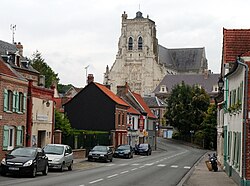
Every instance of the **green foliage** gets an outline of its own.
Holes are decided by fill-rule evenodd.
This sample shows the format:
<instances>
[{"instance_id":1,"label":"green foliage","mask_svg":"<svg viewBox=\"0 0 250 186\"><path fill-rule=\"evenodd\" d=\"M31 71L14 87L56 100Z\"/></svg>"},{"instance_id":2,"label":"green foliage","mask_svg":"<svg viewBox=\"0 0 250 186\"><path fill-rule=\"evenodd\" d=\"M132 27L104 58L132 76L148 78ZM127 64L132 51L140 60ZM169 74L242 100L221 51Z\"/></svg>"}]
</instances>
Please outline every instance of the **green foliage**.
<instances>
[{"instance_id":1,"label":"green foliage","mask_svg":"<svg viewBox=\"0 0 250 186\"><path fill-rule=\"evenodd\" d=\"M70 84L66 85L60 84L59 83L57 88L59 93L66 93L69 89L70 88L74 85Z\"/></svg>"},{"instance_id":2,"label":"green foliage","mask_svg":"<svg viewBox=\"0 0 250 186\"><path fill-rule=\"evenodd\" d=\"M66 116L63 116L65 115L59 112L60 111L55 110L55 129L57 129L61 130L64 135L68 135L72 133L72 130L71 125L69 121Z\"/></svg>"},{"instance_id":3,"label":"green foliage","mask_svg":"<svg viewBox=\"0 0 250 186\"><path fill-rule=\"evenodd\" d=\"M55 73L45 61L42 57L41 53L37 51L32 55L32 56L30 60L30 64L31 64L33 68L39 72L40 72L40 74L45 76L45 86L46 88L50 88L50 87L55 81L58 82L59 82L58 74Z\"/></svg>"},{"instance_id":4,"label":"green foliage","mask_svg":"<svg viewBox=\"0 0 250 186\"><path fill-rule=\"evenodd\" d=\"M199 88L198 86L194 86L186 85L183 81L182 83L177 85L173 88L169 98L167 100L167 110L165 116L171 126L173 126L177 128L181 136L190 136L190 132L191 130L195 132L195 131L199 130L200 126L203 121L205 116L205 112L206 112L209 105L209 97L203 88Z\"/></svg>"}]
</instances>

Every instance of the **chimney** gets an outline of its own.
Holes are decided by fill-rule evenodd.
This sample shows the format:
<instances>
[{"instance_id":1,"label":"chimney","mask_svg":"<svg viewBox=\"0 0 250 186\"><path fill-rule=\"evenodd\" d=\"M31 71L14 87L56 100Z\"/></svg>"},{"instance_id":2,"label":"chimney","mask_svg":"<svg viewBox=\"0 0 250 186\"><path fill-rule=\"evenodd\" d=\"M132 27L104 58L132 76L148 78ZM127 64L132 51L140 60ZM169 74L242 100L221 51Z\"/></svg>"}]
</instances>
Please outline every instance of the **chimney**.
<instances>
[{"instance_id":1,"label":"chimney","mask_svg":"<svg viewBox=\"0 0 250 186\"><path fill-rule=\"evenodd\" d=\"M19 42L16 44L17 49L18 49L20 57L21 56L23 56L23 44L22 46L21 42Z\"/></svg>"},{"instance_id":2,"label":"chimney","mask_svg":"<svg viewBox=\"0 0 250 186\"><path fill-rule=\"evenodd\" d=\"M39 79L38 86L45 87L45 76L43 75L39 75Z\"/></svg>"},{"instance_id":3,"label":"chimney","mask_svg":"<svg viewBox=\"0 0 250 186\"><path fill-rule=\"evenodd\" d=\"M127 94L129 87L128 88L128 83L126 82L127 83L123 86L117 86L117 95L119 96L123 96L121 95Z\"/></svg>"},{"instance_id":4,"label":"chimney","mask_svg":"<svg viewBox=\"0 0 250 186\"><path fill-rule=\"evenodd\" d=\"M94 78L93 74L88 74L87 80L87 84L92 83L90 82L94 82Z\"/></svg>"}]
</instances>

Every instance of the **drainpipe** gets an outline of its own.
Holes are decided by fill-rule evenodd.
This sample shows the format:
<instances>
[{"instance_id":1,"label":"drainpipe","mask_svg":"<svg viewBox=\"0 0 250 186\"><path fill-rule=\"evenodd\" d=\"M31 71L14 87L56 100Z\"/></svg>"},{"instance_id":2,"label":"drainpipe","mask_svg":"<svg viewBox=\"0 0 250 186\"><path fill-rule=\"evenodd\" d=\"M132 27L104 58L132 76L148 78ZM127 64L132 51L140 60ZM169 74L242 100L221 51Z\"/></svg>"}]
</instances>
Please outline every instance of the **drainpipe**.
<instances>
[{"instance_id":1,"label":"drainpipe","mask_svg":"<svg viewBox=\"0 0 250 186\"><path fill-rule=\"evenodd\" d=\"M243 122L244 129L243 134L243 143L244 141L243 148L243 162L242 167L243 179L247 178L246 177L246 131L247 127L246 129L247 112L247 108L248 102L247 104L248 90L248 73L249 69L247 64L241 62L239 57L237 60L238 64L239 64L245 67L245 81L244 86L245 84L244 91L245 89L244 95L244 99Z\"/></svg>"}]
</instances>

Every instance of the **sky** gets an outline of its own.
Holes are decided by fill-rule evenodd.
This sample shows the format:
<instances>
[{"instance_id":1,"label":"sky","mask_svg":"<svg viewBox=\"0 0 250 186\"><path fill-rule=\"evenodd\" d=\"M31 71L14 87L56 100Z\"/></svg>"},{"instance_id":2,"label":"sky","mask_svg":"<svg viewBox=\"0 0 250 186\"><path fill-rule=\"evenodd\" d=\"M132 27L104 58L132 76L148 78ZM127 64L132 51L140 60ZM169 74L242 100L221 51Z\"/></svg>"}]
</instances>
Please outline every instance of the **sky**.
<instances>
[{"instance_id":1,"label":"sky","mask_svg":"<svg viewBox=\"0 0 250 186\"><path fill-rule=\"evenodd\" d=\"M84 87L86 84L86 74L93 74L96 82L103 83L103 77L107 64L110 68L115 60L121 28L121 16L125 10L129 19L134 18L137 11L142 11L144 18L148 15L151 20L155 21L156 25L158 43L167 48L182 48L205 47L206 57L208 61L208 68L214 73L220 73L220 65L222 54L223 32L223 28L230 29L250 29L250 16L249 12L250 0L158 0L50 0L2 0L0 8L0 21L1 25L0 34L0 40L12 43L12 34L11 25L16 25L14 37L15 42L21 42L24 48L24 56L31 57L34 52L39 51L45 61L60 78L59 84L71 84L77 87Z\"/></svg>"}]
</instances>

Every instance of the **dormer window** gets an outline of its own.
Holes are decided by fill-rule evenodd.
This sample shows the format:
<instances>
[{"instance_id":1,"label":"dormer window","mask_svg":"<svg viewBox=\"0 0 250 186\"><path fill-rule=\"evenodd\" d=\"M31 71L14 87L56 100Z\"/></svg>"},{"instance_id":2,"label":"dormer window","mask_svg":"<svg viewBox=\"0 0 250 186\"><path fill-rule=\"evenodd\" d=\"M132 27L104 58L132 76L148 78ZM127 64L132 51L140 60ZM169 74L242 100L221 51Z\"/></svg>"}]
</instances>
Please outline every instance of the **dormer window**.
<instances>
[{"instance_id":1,"label":"dormer window","mask_svg":"<svg viewBox=\"0 0 250 186\"><path fill-rule=\"evenodd\" d=\"M166 85L161 85L160 90L161 93L166 93L167 91Z\"/></svg>"},{"instance_id":2,"label":"dormer window","mask_svg":"<svg viewBox=\"0 0 250 186\"><path fill-rule=\"evenodd\" d=\"M212 92L218 92L218 85L214 85L213 88Z\"/></svg>"},{"instance_id":3,"label":"dormer window","mask_svg":"<svg viewBox=\"0 0 250 186\"><path fill-rule=\"evenodd\" d=\"M128 44L128 50L133 50L133 41L132 37L129 37Z\"/></svg>"},{"instance_id":4,"label":"dormer window","mask_svg":"<svg viewBox=\"0 0 250 186\"><path fill-rule=\"evenodd\" d=\"M141 35L138 39L138 50L142 50L143 42Z\"/></svg>"}]
</instances>

